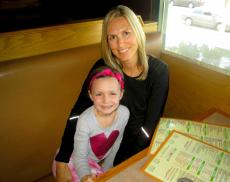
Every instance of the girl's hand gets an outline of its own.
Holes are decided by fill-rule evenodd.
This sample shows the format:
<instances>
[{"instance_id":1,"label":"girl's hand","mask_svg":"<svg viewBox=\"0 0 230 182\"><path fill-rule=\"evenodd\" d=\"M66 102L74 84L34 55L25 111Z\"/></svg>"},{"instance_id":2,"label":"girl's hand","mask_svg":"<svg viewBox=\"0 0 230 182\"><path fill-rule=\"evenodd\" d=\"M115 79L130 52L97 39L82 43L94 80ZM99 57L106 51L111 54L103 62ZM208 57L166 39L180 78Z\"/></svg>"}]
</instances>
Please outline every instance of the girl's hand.
<instances>
[{"instance_id":1,"label":"girl's hand","mask_svg":"<svg viewBox=\"0 0 230 182\"><path fill-rule=\"evenodd\" d=\"M56 162L56 176L57 182L72 182L72 176L69 168L67 164L68 163L60 162Z\"/></svg>"},{"instance_id":2,"label":"girl's hand","mask_svg":"<svg viewBox=\"0 0 230 182\"><path fill-rule=\"evenodd\" d=\"M95 178L96 180L96 175L94 174L90 175L85 175L81 180L81 182L94 182Z\"/></svg>"}]
</instances>

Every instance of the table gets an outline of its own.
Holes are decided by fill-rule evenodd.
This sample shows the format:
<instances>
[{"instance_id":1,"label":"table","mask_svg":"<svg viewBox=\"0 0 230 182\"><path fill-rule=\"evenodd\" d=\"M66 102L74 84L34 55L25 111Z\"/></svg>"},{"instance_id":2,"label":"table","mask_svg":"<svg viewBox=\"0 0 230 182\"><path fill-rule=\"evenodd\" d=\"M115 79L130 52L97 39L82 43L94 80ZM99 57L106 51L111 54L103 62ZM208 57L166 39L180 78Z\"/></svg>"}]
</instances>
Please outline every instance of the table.
<instances>
[{"instance_id":1,"label":"table","mask_svg":"<svg viewBox=\"0 0 230 182\"><path fill-rule=\"evenodd\" d=\"M212 108L205 113L197 118L196 120L203 122L206 122L212 124L217 124L225 126L230 126L230 114L226 113L223 111L219 109L215 108Z\"/></svg>"},{"instance_id":2,"label":"table","mask_svg":"<svg viewBox=\"0 0 230 182\"><path fill-rule=\"evenodd\" d=\"M148 148L146 148L146 149L142 151L115 167L111 169L100 177L99 177L97 181L120 182L154 182L153 178L150 177L141 172L141 168L144 164L148 158ZM214 124L217 123L221 125L227 126L228 124L230 127L230 115L216 108L212 108L197 118L195 119L198 121L210 123Z\"/></svg>"},{"instance_id":3,"label":"table","mask_svg":"<svg viewBox=\"0 0 230 182\"><path fill-rule=\"evenodd\" d=\"M141 172L140 169L144 164L148 158L148 152L149 148L147 148L123 162L117 166L111 169L100 177L99 178L97 181L119 182L138 182L142 181L145 182L153 182L153 179L150 177Z\"/></svg>"}]
</instances>

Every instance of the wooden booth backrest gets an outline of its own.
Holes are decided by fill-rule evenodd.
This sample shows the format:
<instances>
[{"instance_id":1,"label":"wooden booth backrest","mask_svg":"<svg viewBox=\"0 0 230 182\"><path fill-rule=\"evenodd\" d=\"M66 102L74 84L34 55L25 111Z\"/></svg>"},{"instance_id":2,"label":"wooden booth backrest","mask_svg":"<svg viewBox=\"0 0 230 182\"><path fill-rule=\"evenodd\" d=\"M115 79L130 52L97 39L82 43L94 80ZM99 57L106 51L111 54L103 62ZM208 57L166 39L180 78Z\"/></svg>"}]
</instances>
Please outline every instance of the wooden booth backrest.
<instances>
[{"instance_id":1,"label":"wooden booth backrest","mask_svg":"<svg viewBox=\"0 0 230 182\"><path fill-rule=\"evenodd\" d=\"M79 44L77 36L71 41L70 37L62 40L56 35L60 39L55 47L60 47L63 43L71 45L73 40L79 46L71 47L71 46L64 50L54 49L47 53L37 50L37 46L42 45L42 41L32 42L30 48L29 44L33 39L24 44L13 45L10 41L6 43L1 41L7 39L7 35L3 33L0 37L0 45L6 44L6 49L0 55L0 120L1 124L0 131L0 147L1 145L0 159L1 163L0 168L0 181L33 181L50 173L54 155L61 141L61 137L69 114L77 98L84 80L89 70L96 60L100 58L100 44L99 46L100 37L95 38L96 42L87 40L89 45ZM147 41L147 51L158 58L161 53L161 35L157 33L146 31ZM82 25L82 29L78 30L78 37L87 37L84 33L84 26ZM43 50L53 47L55 42L50 41ZM20 51L14 53L15 46L22 46ZM21 33L14 33L14 38L21 35L26 39L26 36ZM57 27L52 28L56 33ZM24 51L25 57L20 53Z\"/></svg>"}]
</instances>

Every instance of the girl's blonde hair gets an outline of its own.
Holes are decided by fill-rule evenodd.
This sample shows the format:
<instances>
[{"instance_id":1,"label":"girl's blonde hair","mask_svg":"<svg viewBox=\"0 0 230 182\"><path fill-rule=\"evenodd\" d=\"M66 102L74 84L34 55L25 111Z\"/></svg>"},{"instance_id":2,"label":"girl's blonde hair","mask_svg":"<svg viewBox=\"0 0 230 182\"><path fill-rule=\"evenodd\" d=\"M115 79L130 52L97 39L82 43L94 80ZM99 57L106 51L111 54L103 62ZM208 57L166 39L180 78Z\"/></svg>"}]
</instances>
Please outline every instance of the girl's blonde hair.
<instances>
[{"instance_id":1,"label":"girl's blonde hair","mask_svg":"<svg viewBox=\"0 0 230 182\"><path fill-rule=\"evenodd\" d=\"M147 59L145 46L146 38L141 24L137 17L133 11L127 7L122 5L119 5L115 7L115 8L108 12L104 19L102 28L101 45L101 51L102 57L107 65L111 67L120 71L122 71L122 66L119 60L113 55L111 50L108 44L108 39L107 34L108 26L111 20L116 19L114 18L122 17L126 18L130 25L136 37L138 45L138 65L142 67L143 69L142 73L141 73L137 79L141 80L145 80L147 76L148 72L148 61Z\"/></svg>"}]
</instances>

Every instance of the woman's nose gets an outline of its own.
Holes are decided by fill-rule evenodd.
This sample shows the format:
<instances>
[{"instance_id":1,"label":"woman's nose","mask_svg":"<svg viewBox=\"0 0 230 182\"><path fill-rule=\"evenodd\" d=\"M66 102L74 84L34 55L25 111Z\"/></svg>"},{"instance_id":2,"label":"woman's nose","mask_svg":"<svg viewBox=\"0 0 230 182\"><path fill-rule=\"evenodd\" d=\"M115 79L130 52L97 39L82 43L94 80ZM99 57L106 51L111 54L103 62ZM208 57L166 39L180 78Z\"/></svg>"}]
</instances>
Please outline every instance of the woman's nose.
<instances>
[{"instance_id":1,"label":"woman's nose","mask_svg":"<svg viewBox=\"0 0 230 182\"><path fill-rule=\"evenodd\" d=\"M117 40L118 45L122 44L124 41L123 37L121 36L119 36Z\"/></svg>"}]
</instances>

